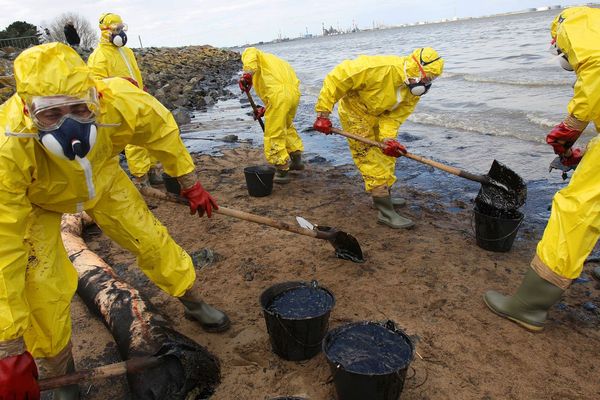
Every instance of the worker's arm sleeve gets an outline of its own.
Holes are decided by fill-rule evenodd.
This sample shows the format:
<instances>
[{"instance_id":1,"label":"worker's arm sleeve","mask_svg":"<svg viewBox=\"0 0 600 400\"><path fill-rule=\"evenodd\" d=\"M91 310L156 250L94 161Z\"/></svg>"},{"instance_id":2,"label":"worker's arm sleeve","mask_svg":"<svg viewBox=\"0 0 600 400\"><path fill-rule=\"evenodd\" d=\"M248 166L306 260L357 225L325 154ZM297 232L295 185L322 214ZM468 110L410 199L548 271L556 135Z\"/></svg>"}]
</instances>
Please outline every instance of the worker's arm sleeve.
<instances>
[{"instance_id":1,"label":"worker's arm sleeve","mask_svg":"<svg viewBox=\"0 0 600 400\"><path fill-rule=\"evenodd\" d=\"M22 337L29 323L29 307L26 299L25 288L26 269L29 255L28 250L24 242L28 217L31 211L31 205L26 195L26 177L20 171L16 163L4 157L0 157L0 243L3 243L0 247L0 342L10 341Z\"/></svg>"},{"instance_id":2,"label":"worker's arm sleeve","mask_svg":"<svg viewBox=\"0 0 600 400\"><path fill-rule=\"evenodd\" d=\"M581 65L577 72L578 78L574 87L574 95L568 105L568 112L579 120L588 122L593 121L600 121L600 62L585 64Z\"/></svg>"},{"instance_id":3,"label":"worker's arm sleeve","mask_svg":"<svg viewBox=\"0 0 600 400\"><path fill-rule=\"evenodd\" d=\"M403 105L405 104L400 104L397 109L393 111L387 115L380 117L379 121L379 125L380 139L392 138L396 138L398 130L402 124L414 110L416 106L416 102Z\"/></svg>"},{"instance_id":4,"label":"worker's arm sleeve","mask_svg":"<svg viewBox=\"0 0 600 400\"><path fill-rule=\"evenodd\" d=\"M195 167L192 159L181 139L178 126L171 113L159 101L149 94L132 87L132 92L127 101L131 105L135 104L135 112L133 116L124 113L124 117L134 129L134 134L129 143L146 148L154 158L161 162L167 174L177 177L194 171Z\"/></svg>"},{"instance_id":5,"label":"worker's arm sleeve","mask_svg":"<svg viewBox=\"0 0 600 400\"><path fill-rule=\"evenodd\" d=\"M109 70L108 61L104 55L100 52L90 54L87 64L91 71L94 79L103 79L109 77Z\"/></svg>"},{"instance_id":6,"label":"worker's arm sleeve","mask_svg":"<svg viewBox=\"0 0 600 400\"><path fill-rule=\"evenodd\" d=\"M137 78L138 86L139 88L143 89L145 88L143 80L142 74L138 65L137 62L136 58L132 50L131 55L131 64Z\"/></svg>"},{"instance_id":7,"label":"worker's arm sleeve","mask_svg":"<svg viewBox=\"0 0 600 400\"><path fill-rule=\"evenodd\" d=\"M347 93L352 90L356 90L365 85L377 68L369 68L356 65L353 61L347 60L337 66L325 77L322 88L319 95L315 109L316 112L331 112L335 104Z\"/></svg>"}]
</instances>

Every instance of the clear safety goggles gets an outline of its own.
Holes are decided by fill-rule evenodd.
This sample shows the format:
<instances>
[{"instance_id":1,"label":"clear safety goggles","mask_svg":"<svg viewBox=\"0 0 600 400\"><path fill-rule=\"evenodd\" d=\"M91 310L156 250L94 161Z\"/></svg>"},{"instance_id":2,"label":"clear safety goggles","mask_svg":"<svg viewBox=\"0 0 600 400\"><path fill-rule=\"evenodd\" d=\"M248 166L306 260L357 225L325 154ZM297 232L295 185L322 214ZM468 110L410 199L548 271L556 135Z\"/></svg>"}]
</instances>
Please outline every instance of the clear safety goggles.
<instances>
[{"instance_id":1,"label":"clear safety goggles","mask_svg":"<svg viewBox=\"0 0 600 400\"><path fill-rule=\"evenodd\" d=\"M108 27L108 28L112 33L116 33L125 32L128 30L128 25L123 23L118 23L114 24L110 24Z\"/></svg>"},{"instance_id":2,"label":"clear safety goggles","mask_svg":"<svg viewBox=\"0 0 600 400\"><path fill-rule=\"evenodd\" d=\"M83 98L62 95L52 96L35 96L28 107L33 121L37 128L42 131L51 131L59 128L68 117L81 123L91 123L95 122L99 107L98 101L95 89L91 89L89 94Z\"/></svg>"}]
</instances>

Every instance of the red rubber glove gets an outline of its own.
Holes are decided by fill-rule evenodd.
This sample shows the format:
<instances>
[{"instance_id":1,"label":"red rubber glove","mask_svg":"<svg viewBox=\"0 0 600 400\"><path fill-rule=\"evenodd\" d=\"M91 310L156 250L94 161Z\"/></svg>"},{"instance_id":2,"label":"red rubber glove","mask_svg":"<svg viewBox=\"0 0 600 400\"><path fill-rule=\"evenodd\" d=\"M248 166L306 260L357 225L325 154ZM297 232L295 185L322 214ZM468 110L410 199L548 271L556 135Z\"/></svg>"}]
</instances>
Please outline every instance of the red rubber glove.
<instances>
[{"instance_id":1,"label":"red rubber glove","mask_svg":"<svg viewBox=\"0 0 600 400\"><path fill-rule=\"evenodd\" d=\"M577 166L581 160L583 156L583 151L579 148L575 148L571 150L571 154L570 156L566 156L560 157L561 164L565 165L563 166L573 167Z\"/></svg>"},{"instance_id":2,"label":"red rubber glove","mask_svg":"<svg viewBox=\"0 0 600 400\"><path fill-rule=\"evenodd\" d=\"M0 399L17 399L40 400L40 390L37 382L38 372L33 358L29 352L25 352L21 354L5 358L0 360Z\"/></svg>"},{"instance_id":3,"label":"red rubber glove","mask_svg":"<svg viewBox=\"0 0 600 400\"><path fill-rule=\"evenodd\" d=\"M569 128L562 122L555 126L550 133L546 136L546 142L553 147L555 154L561 155L565 153L575 142L579 137L581 135L581 131Z\"/></svg>"},{"instance_id":4,"label":"red rubber glove","mask_svg":"<svg viewBox=\"0 0 600 400\"><path fill-rule=\"evenodd\" d=\"M242 92L249 92L252 87L252 75L249 73L244 73L240 79L239 82L239 86Z\"/></svg>"},{"instance_id":5,"label":"red rubber glove","mask_svg":"<svg viewBox=\"0 0 600 400\"><path fill-rule=\"evenodd\" d=\"M254 113L254 120L258 120L260 118L264 117L265 113L265 107L261 106L262 107L258 107Z\"/></svg>"},{"instance_id":6,"label":"red rubber glove","mask_svg":"<svg viewBox=\"0 0 600 400\"><path fill-rule=\"evenodd\" d=\"M386 139L383 143L387 146L381 151L386 155L392 157L399 157L407 153L407 149L401 144L396 140L392 139Z\"/></svg>"},{"instance_id":7,"label":"red rubber glove","mask_svg":"<svg viewBox=\"0 0 600 400\"><path fill-rule=\"evenodd\" d=\"M123 77L120 77L128 81L134 85L139 88L139 86L138 82L134 79L130 77L121 76Z\"/></svg>"},{"instance_id":8,"label":"red rubber glove","mask_svg":"<svg viewBox=\"0 0 600 400\"><path fill-rule=\"evenodd\" d=\"M331 128L332 128L332 124L330 119L326 117L317 117L313 125L313 128L318 131L327 135L331 134L332 133Z\"/></svg>"},{"instance_id":9,"label":"red rubber glove","mask_svg":"<svg viewBox=\"0 0 600 400\"><path fill-rule=\"evenodd\" d=\"M190 214L196 214L197 211L200 218L206 213L209 218L211 217L213 208L218 210L218 206L216 202L202 186L200 182L196 182L193 186L187 189L182 189L180 194L189 201L190 210Z\"/></svg>"}]
</instances>

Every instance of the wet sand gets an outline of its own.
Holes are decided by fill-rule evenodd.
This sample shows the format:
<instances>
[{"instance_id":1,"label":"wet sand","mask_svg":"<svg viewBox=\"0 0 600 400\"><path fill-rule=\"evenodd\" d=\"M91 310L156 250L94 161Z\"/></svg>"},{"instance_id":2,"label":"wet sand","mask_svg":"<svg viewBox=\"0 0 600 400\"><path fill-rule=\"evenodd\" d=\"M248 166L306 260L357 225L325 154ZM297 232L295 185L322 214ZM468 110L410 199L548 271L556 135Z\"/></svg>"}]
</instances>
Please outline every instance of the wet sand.
<instances>
[{"instance_id":1,"label":"wet sand","mask_svg":"<svg viewBox=\"0 0 600 400\"><path fill-rule=\"evenodd\" d=\"M200 262L197 270L206 301L228 312L233 322L231 330L221 335L204 333L198 325L184 318L181 303L158 290L136 267L135 258L96 230L85 234L89 247L114 267L125 279L145 294L178 330L206 346L222 360L222 382L211 400L260 400L291 394L317 400L331 400L335 395L330 372L323 353L306 362L287 362L272 353L258 298L272 284L295 280L316 280L335 294L336 304L330 319L330 329L351 321L392 319L416 340L418 356L412 364L401 399L599 399L598 364L600 357L599 312L583 309L584 302L600 303L600 283L584 279L567 291L562 301L552 309L545 333L533 334L489 312L481 299L486 289L513 290L519 283L535 250L535 235L523 231L509 253L492 253L476 246L471 224L472 205L460 202L448 204L432 193L423 194L399 183L397 190L410 204L397 210L416 221L415 229L395 231L377 223L370 199L352 166L333 167L319 163L309 164L306 171L294 174L294 182L284 186L276 186L271 197L257 198L248 197L242 168L264 163L262 152L247 145L223 150L223 156L196 155L203 184L222 205L294 223L298 214L316 224L334 226L357 237L368 260L363 265L337 259L331 246L326 242L218 215L211 219L190 217L186 206L147 200L154 213L167 227L177 242L191 254L209 248L214 256ZM115 346L105 327L75 297L73 307L73 341L77 368L88 368L119 361ZM128 398L125 378L116 378L102 382L80 385L85 399ZM584 268L585 278L593 265Z\"/></svg>"}]
</instances>

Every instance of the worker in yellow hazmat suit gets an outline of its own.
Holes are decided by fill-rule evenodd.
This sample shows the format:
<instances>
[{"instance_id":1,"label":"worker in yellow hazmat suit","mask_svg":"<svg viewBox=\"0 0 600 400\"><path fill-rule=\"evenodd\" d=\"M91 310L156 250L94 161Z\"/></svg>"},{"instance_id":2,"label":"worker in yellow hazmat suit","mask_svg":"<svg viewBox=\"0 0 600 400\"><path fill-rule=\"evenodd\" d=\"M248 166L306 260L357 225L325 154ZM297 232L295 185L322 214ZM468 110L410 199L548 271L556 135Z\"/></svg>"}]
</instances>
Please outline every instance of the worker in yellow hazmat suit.
<instances>
[{"instance_id":1,"label":"worker in yellow hazmat suit","mask_svg":"<svg viewBox=\"0 0 600 400\"><path fill-rule=\"evenodd\" d=\"M293 122L299 102L300 96L299 86L300 82L291 66L285 61L269 53L251 47L244 50L242 58L244 72L239 82L240 90L248 92L252 86L265 105L259 108L255 119L265 116L264 153L267 161L276 167L274 182L279 183L288 183L290 179L287 170L304 170L304 165L302 161L303 144L294 126Z\"/></svg>"},{"instance_id":2,"label":"worker in yellow hazmat suit","mask_svg":"<svg viewBox=\"0 0 600 400\"><path fill-rule=\"evenodd\" d=\"M575 71L577 78L574 88L574 94L568 105L566 118L547 135L547 143L551 145L563 165L577 167L568 186L558 192L553 198L551 214L542 238L521 285L513 296L505 296L493 291L487 292L484 297L485 302L492 311L517 323L530 330L537 331L543 329L549 308L559 300L563 293L580 274L585 260L600 237L600 148L600 140L597 136L589 143L585 152L572 146L589 123L593 121L597 132L600 132L600 9L584 7L575 7L564 10L551 24L552 50L559 58L563 68Z\"/></svg>"},{"instance_id":3,"label":"worker in yellow hazmat suit","mask_svg":"<svg viewBox=\"0 0 600 400\"><path fill-rule=\"evenodd\" d=\"M150 279L164 291L180 299L187 314L196 318L207 331L219 331L229 328L229 319L225 314L202 301L191 258L170 236L166 229L150 212L141 196L118 163L118 155L128 142L143 146L162 162L167 173L177 177L193 213L210 215L216 203L199 182L192 159L181 141L176 123L170 112L153 97L122 79L93 80L90 70L74 50L62 43L50 43L26 49L14 61L16 93L0 107L0 240L3 244L0 248L0 398L37 398L39 391L35 379L37 372L31 356L36 358L41 371L49 376L63 374L72 368L70 303L77 285L77 274L67 256L60 237L61 214L87 211L106 235L137 256L137 264ZM54 399L77 399L77 386L57 390Z\"/></svg>"},{"instance_id":4,"label":"worker in yellow hazmat suit","mask_svg":"<svg viewBox=\"0 0 600 400\"><path fill-rule=\"evenodd\" d=\"M127 27L119 15L112 13L103 13L99 19L99 27L101 32L99 45L88 58L88 65L97 80L112 77L120 77L128 80L141 89L144 89L143 79L134 54L132 50L125 46L127 39L126 31ZM139 146L129 145L124 148L130 173L139 184L151 183L156 184L162 183L162 179L156 167L157 160L152 158L147 150Z\"/></svg>"},{"instance_id":5,"label":"worker in yellow hazmat suit","mask_svg":"<svg viewBox=\"0 0 600 400\"><path fill-rule=\"evenodd\" d=\"M442 74L444 61L434 49L427 47L414 50L410 56L361 56L353 60L347 60L338 65L326 76L315 109L318 115L313 127L322 133L330 134L332 125L329 116L335 104L339 102L339 116L343 129L348 132L386 143L387 148L383 150L348 138L348 142L353 158L364 179L366 191L371 193L375 207L379 210L378 221L393 228L408 228L414 225L412 221L396 213L393 206L403 204L403 200L392 201L390 188L396 180L395 173L396 158L407 150L395 140L399 127L414 110L421 96L428 91L433 80Z\"/></svg>"}]
</instances>

